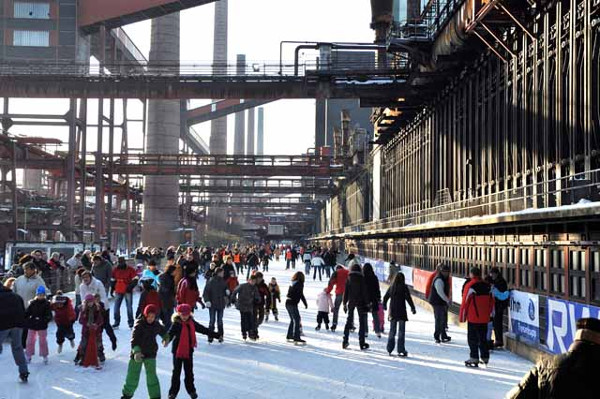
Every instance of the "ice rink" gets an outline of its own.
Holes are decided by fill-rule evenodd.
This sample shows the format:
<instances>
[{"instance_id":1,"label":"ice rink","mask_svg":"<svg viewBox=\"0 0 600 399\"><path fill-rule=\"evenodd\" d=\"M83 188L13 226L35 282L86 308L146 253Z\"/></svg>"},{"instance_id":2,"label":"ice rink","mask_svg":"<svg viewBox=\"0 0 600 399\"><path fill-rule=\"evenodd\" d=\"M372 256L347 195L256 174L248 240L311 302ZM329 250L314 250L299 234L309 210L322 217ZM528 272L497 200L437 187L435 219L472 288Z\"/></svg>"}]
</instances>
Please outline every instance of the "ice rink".
<instances>
[{"instance_id":1,"label":"ice rink","mask_svg":"<svg viewBox=\"0 0 600 399\"><path fill-rule=\"evenodd\" d=\"M463 366L468 354L465 330L455 326L450 327L451 343L440 346L433 342L433 316L429 308L417 308L417 315L408 315L406 348L410 354L408 358L389 357L386 348L387 334L378 340L371 330L367 341L372 347L366 351L359 351L357 334L351 334L349 350L342 350L342 334L345 317L342 311L337 332L315 331L317 310L315 301L317 293L327 285L326 280L313 282L312 275L307 281L305 292L309 305L307 310L301 305L301 314L307 345L301 348L285 341L289 319L284 304L291 272L285 271L283 262L271 262L270 272L265 273L266 281L275 276L279 282L282 293L279 322L270 321L259 328L260 339L257 343L243 342L240 332L239 312L232 307L225 310L225 342L208 344L205 336L200 335L194 357L195 382L200 398L280 398L284 399L341 398L467 398L472 399L501 398L533 364L506 351L492 353L489 369L470 369ZM56 353L55 324L50 325L48 334L50 349L49 365L44 365L40 357L34 356L30 368L29 384L20 383L9 345L5 344L0 359L0 399L85 398L120 398L129 358L131 330L127 329L125 307L123 303L121 328L117 330L118 350L111 352L109 339L104 335L107 360L102 370L86 369L73 365L74 351L67 343L61 355ZM163 398L167 397L170 380L172 359L171 350L161 347L158 356L158 372ZM143 373L135 398L148 398ZM204 325L208 325L208 310L197 310L194 317ZM77 323L75 328L77 343L81 328ZM179 398L188 398L182 385ZM134 311L139 296L135 294ZM200 277L200 286L204 287L204 279ZM373 326L369 316L369 330Z\"/></svg>"}]
</instances>

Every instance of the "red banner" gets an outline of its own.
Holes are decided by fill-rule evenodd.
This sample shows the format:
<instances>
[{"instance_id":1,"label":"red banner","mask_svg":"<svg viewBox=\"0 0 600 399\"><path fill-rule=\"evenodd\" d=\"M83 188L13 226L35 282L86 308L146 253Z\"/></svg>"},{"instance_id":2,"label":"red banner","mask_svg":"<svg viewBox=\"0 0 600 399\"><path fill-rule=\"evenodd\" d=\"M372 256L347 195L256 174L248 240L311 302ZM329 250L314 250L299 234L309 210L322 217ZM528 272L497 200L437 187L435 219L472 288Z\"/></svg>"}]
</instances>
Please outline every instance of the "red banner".
<instances>
[{"instance_id":1,"label":"red banner","mask_svg":"<svg viewBox=\"0 0 600 399\"><path fill-rule=\"evenodd\" d=\"M427 271L415 268L413 271L413 288L418 291L422 293L426 293L427 289L428 282L430 278L434 273L430 271Z\"/></svg>"}]
</instances>

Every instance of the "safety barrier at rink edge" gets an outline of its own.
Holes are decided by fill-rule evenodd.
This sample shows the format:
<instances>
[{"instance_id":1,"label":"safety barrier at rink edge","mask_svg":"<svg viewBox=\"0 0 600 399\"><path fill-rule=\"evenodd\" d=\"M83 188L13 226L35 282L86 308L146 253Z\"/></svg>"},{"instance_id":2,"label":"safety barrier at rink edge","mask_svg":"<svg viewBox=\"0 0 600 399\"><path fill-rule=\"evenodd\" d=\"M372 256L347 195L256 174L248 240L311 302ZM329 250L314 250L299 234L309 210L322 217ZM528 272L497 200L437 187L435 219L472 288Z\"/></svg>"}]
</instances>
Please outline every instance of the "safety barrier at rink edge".
<instances>
[{"instance_id":1,"label":"safety barrier at rink edge","mask_svg":"<svg viewBox=\"0 0 600 399\"><path fill-rule=\"evenodd\" d=\"M509 338L543 353L550 354L559 354L566 353L575 339L576 323L578 319L591 317L600 319L600 307L565 300L516 290L511 290L508 318ZM434 272L420 269L405 265L396 265L405 276L406 284L424 297L429 279ZM390 263L383 260L356 255L362 264L367 263L371 264L380 282L388 284L390 276ZM467 279L456 276L450 278L451 290L450 294L454 306L449 307L455 313L462 303L462 289Z\"/></svg>"}]
</instances>

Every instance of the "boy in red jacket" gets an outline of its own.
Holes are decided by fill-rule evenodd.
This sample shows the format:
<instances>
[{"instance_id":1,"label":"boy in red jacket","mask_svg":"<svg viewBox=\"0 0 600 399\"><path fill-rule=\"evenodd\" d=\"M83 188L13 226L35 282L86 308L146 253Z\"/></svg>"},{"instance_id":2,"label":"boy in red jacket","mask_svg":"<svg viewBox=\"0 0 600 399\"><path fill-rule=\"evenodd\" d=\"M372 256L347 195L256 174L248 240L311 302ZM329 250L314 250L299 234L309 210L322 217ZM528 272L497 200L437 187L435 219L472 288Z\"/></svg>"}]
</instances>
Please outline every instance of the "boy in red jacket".
<instances>
[{"instance_id":1,"label":"boy in red jacket","mask_svg":"<svg viewBox=\"0 0 600 399\"><path fill-rule=\"evenodd\" d=\"M76 319L75 311L71 299L63 295L63 291L57 291L51 306L51 310L54 311L54 319L57 326L56 337L56 341L58 345L57 351L60 355L62 348L65 338L69 340L72 348L75 348L75 334L73 329L73 325Z\"/></svg>"},{"instance_id":2,"label":"boy in red jacket","mask_svg":"<svg viewBox=\"0 0 600 399\"><path fill-rule=\"evenodd\" d=\"M468 322L468 342L470 350L470 357L464 364L469 367L478 367L480 358L483 363L487 365L489 361L489 349L487 343L487 330L494 304L490 285L481 279L481 272L479 268L473 267L470 271L470 280L465 286L463 290L463 299L459 316L461 322Z\"/></svg>"}]
</instances>

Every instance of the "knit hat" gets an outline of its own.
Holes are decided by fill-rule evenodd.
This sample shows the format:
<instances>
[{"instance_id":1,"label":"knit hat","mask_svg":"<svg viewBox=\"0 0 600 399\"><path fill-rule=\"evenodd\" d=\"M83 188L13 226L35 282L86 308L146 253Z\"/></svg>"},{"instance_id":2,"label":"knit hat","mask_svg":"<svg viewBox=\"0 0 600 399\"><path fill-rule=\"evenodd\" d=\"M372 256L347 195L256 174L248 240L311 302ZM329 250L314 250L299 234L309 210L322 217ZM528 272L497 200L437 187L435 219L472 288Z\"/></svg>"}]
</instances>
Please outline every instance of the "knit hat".
<instances>
[{"instance_id":1,"label":"knit hat","mask_svg":"<svg viewBox=\"0 0 600 399\"><path fill-rule=\"evenodd\" d=\"M186 316L191 314L191 308L189 304L179 304L176 309L177 313L178 313L183 316Z\"/></svg>"},{"instance_id":2,"label":"knit hat","mask_svg":"<svg viewBox=\"0 0 600 399\"><path fill-rule=\"evenodd\" d=\"M44 286L38 286L37 290L36 291L36 295L44 295L46 294L46 290Z\"/></svg>"},{"instance_id":3,"label":"knit hat","mask_svg":"<svg viewBox=\"0 0 600 399\"><path fill-rule=\"evenodd\" d=\"M143 313L146 318L149 314L155 314L155 316L158 312L156 305L152 304L148 304L144 309Z\"/></svg>"},{"instance_id":4,"label":"knit hat","mask_svg":"<svg viewBox=\"0 0 600 399\"><path fill-rule=\"evenodd\" d=\"M84 299L87 302L93 302L94 300L94 295L90 294L87 294Z\"/></svg>"}]
</instances>

